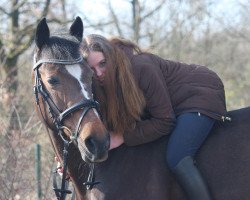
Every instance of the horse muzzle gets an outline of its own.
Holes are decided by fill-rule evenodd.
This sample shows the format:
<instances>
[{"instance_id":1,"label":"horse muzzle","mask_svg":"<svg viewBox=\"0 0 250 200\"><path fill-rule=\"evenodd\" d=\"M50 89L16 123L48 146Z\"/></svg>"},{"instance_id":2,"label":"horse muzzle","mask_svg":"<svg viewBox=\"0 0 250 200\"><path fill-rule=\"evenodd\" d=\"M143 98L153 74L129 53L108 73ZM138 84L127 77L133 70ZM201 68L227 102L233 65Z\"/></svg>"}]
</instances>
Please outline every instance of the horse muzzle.
<instances>
[{"instance_id":1,"label":"horse muzzle","mask_svg":"<svg viewBox=\"0 0 250 200\"><path fill-rule=\"evenodd\" d=\"M108 157L108 152L110 144L110 138L109 134L105 134L107 135L101 138L98 138L94 136L90 136L84 139L81 139L80 137L77 139L78 145L79 150L81 154L83 160L88 163L96 163L105 161Z\"/></svg>"}]
</instances>

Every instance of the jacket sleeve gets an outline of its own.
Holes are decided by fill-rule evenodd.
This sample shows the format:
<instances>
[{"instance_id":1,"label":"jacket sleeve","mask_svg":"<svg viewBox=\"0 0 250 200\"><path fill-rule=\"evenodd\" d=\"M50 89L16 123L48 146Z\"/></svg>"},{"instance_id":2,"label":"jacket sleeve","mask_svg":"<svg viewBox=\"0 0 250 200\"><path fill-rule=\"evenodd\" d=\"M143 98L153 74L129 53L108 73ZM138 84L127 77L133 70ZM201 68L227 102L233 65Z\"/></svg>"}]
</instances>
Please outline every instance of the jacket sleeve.
<instances>
[{"instance_id":1,"label":"jacket sleeve","mask_svg":"<svg viewBox=\"0 0 250 200\"><path fill-rule=\"evenodd\" d=\"M150 117L145 120L137 122L136 127L132 130L128 130L124 132L124 143L130 146L138 145L150 142L155 140L161 137L161 136L169 134L172 130L175 124L175 117L173 109L171 103L167 87L162 73L160 67L153 65L149 63L144 63L142 67L142 63L140 66L132 66L138 68L140 73L135 74L135 78L138 79L138 83L140 88L143 92L146 99L146 108L149 113Z\"/></svg>"}]
</instances>

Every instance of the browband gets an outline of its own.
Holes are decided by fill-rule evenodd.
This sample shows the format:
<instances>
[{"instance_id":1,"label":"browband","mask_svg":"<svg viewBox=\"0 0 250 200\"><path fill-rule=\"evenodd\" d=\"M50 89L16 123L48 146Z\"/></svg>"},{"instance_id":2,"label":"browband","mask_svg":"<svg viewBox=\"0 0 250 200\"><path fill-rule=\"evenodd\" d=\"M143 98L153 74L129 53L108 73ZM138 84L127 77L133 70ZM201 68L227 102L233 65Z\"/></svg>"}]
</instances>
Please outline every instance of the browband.
<instances>
[{"instance_id":1,"label":"browband","mask_svg":"<svg viewBox=\"0 0 250 200\"><path fill-rule=\"evenodd\" d=\"M79 63L83 61L85 59L82 56L74 60L67 60L51 59L42 59L35 63L33 67L33 70L36 70L41 64L45 63L49 63L54 64L52 63L61 64L67 64L65 65L69 64L70 65Z\"/></svg>"}]
</instances>

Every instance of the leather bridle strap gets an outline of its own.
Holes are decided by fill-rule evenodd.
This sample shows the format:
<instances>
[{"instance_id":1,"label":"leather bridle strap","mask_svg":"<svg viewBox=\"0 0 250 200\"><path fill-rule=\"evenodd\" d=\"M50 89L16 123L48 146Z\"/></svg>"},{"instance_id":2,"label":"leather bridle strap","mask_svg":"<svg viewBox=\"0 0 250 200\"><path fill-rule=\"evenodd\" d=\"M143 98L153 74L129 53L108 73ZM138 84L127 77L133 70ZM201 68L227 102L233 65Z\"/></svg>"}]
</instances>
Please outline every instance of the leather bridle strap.
<instances>
[{"instance_id":1,"label":"leather bridle strap","mask_svg":"<svg viewBox=\"0 0 250 200\"><path fill-rule=\"evenodd\" d=\"M99 111L99 106L98 102L90 99L86 99L66 109L65 111L61 112L56 105L50 96L50 95L44 86L39 73L39 67L44 63L58 64L71 65L79 63L83 61L83 57L79 57L78 59L72 60L45 59L41 59L32 67L35 72L35 81L34 92L36 97L36 101L37 105L45 123L48 125L43 114L40 106L38 94L40 94L48 106L49 112L59 135L62 139L64 143L63 158L63 172L61 185L61 189L58 189L55 180L55 175L53 181L54 190L58 200L64 200L67 194L72 192L66 189L65 190L66 184L66 178L68 159L68 152L69 144L73 142L73 141L77 142L77 138L79 134L81 122L91 108L95 108ZM68 141L63 135L63 129L68 128L62 125L65 118L72 113L76 111L81 109L83 110L78 121L74 134L73 133ZM91 164L90 169L90 173L87 182L84 183L87 189L91 189L94 185L100 183L94 181L94 164ZM55 115L55 108L57 112Z\"/></svg>"},{"instance_id":2,"label":"leather bridle strap","mask_svg":"<svg viewBox=\"0 0 250 200\"><path fill-rule=\"evenodd\" d=\"M91 108L95 108L99 106L99 105L96 101L92 100L84 100L80 102L75 104L72 106L68 108L59 115L58 119L60 122L64 120L67 116L73 112L74 112L78 110L86 107Z\"/></svg>"},{"instance_id":3,"label":"leather bridle strap","mask_svg":"<svg viewBox=\"0 0 250 200\"><path fill-rule=\"evenodd\" d=\"M67 60L51 59L42 59L36 62L33 67L33 70L35 70L40 67L41 64L45 63L52 64L56 64L71 65L79 63L83 61L84 59L81 55L79 58L72 60Z\"/></svg>"},{"instance_id":4,"label":"leather bridle strap","mask_svg":"<svg viewBox=\"0 0 250 200\"><path fill-rule=\"evenodd\" d=\"M55 192L56 196L58 200L64 200L66 196L66 194L70 194L73 193L69 190L65 189L67 182L66 178L67 170L68 154L68 150L70 142L69 142L65 140L64 141L63 158L63 170L61 183L61 187L60 190L57 186L56 180L56 176L54 174L53 181L53 189ZM57 173L57 172L58 171L54 172Z\"/></svg>"}]
</instances>

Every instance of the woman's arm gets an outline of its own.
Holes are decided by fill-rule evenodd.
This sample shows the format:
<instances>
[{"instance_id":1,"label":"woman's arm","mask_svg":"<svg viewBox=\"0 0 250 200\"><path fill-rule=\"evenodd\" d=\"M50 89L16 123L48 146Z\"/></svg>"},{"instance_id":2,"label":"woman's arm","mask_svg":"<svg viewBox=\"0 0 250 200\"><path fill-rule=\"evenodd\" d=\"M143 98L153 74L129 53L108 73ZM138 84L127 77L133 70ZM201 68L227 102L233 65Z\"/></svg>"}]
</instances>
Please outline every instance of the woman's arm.
<instances>
[{"instance_id":1,"label":"woman's arm","mask_svg":"<svg viewBox=\"0 0 250 200\"><path fill-rule=\"evenodd\" d=\"M150 142L170 133L175 125L175 117L167 87L165 81L164 77L161 70L159 66L156 66L150 63L141 63L138 65L132 67L136 67L135 70L139 70L139 73L135 71L135 76L138 80L139 86L142 90L145 96L146 100L146 108L150 115L150 118L142 121L137 122L136 127L132 130L127 130L123 135L124 139L124 143L131 146L137 145L145 143Z\"/></svg>"}]
</instances>

